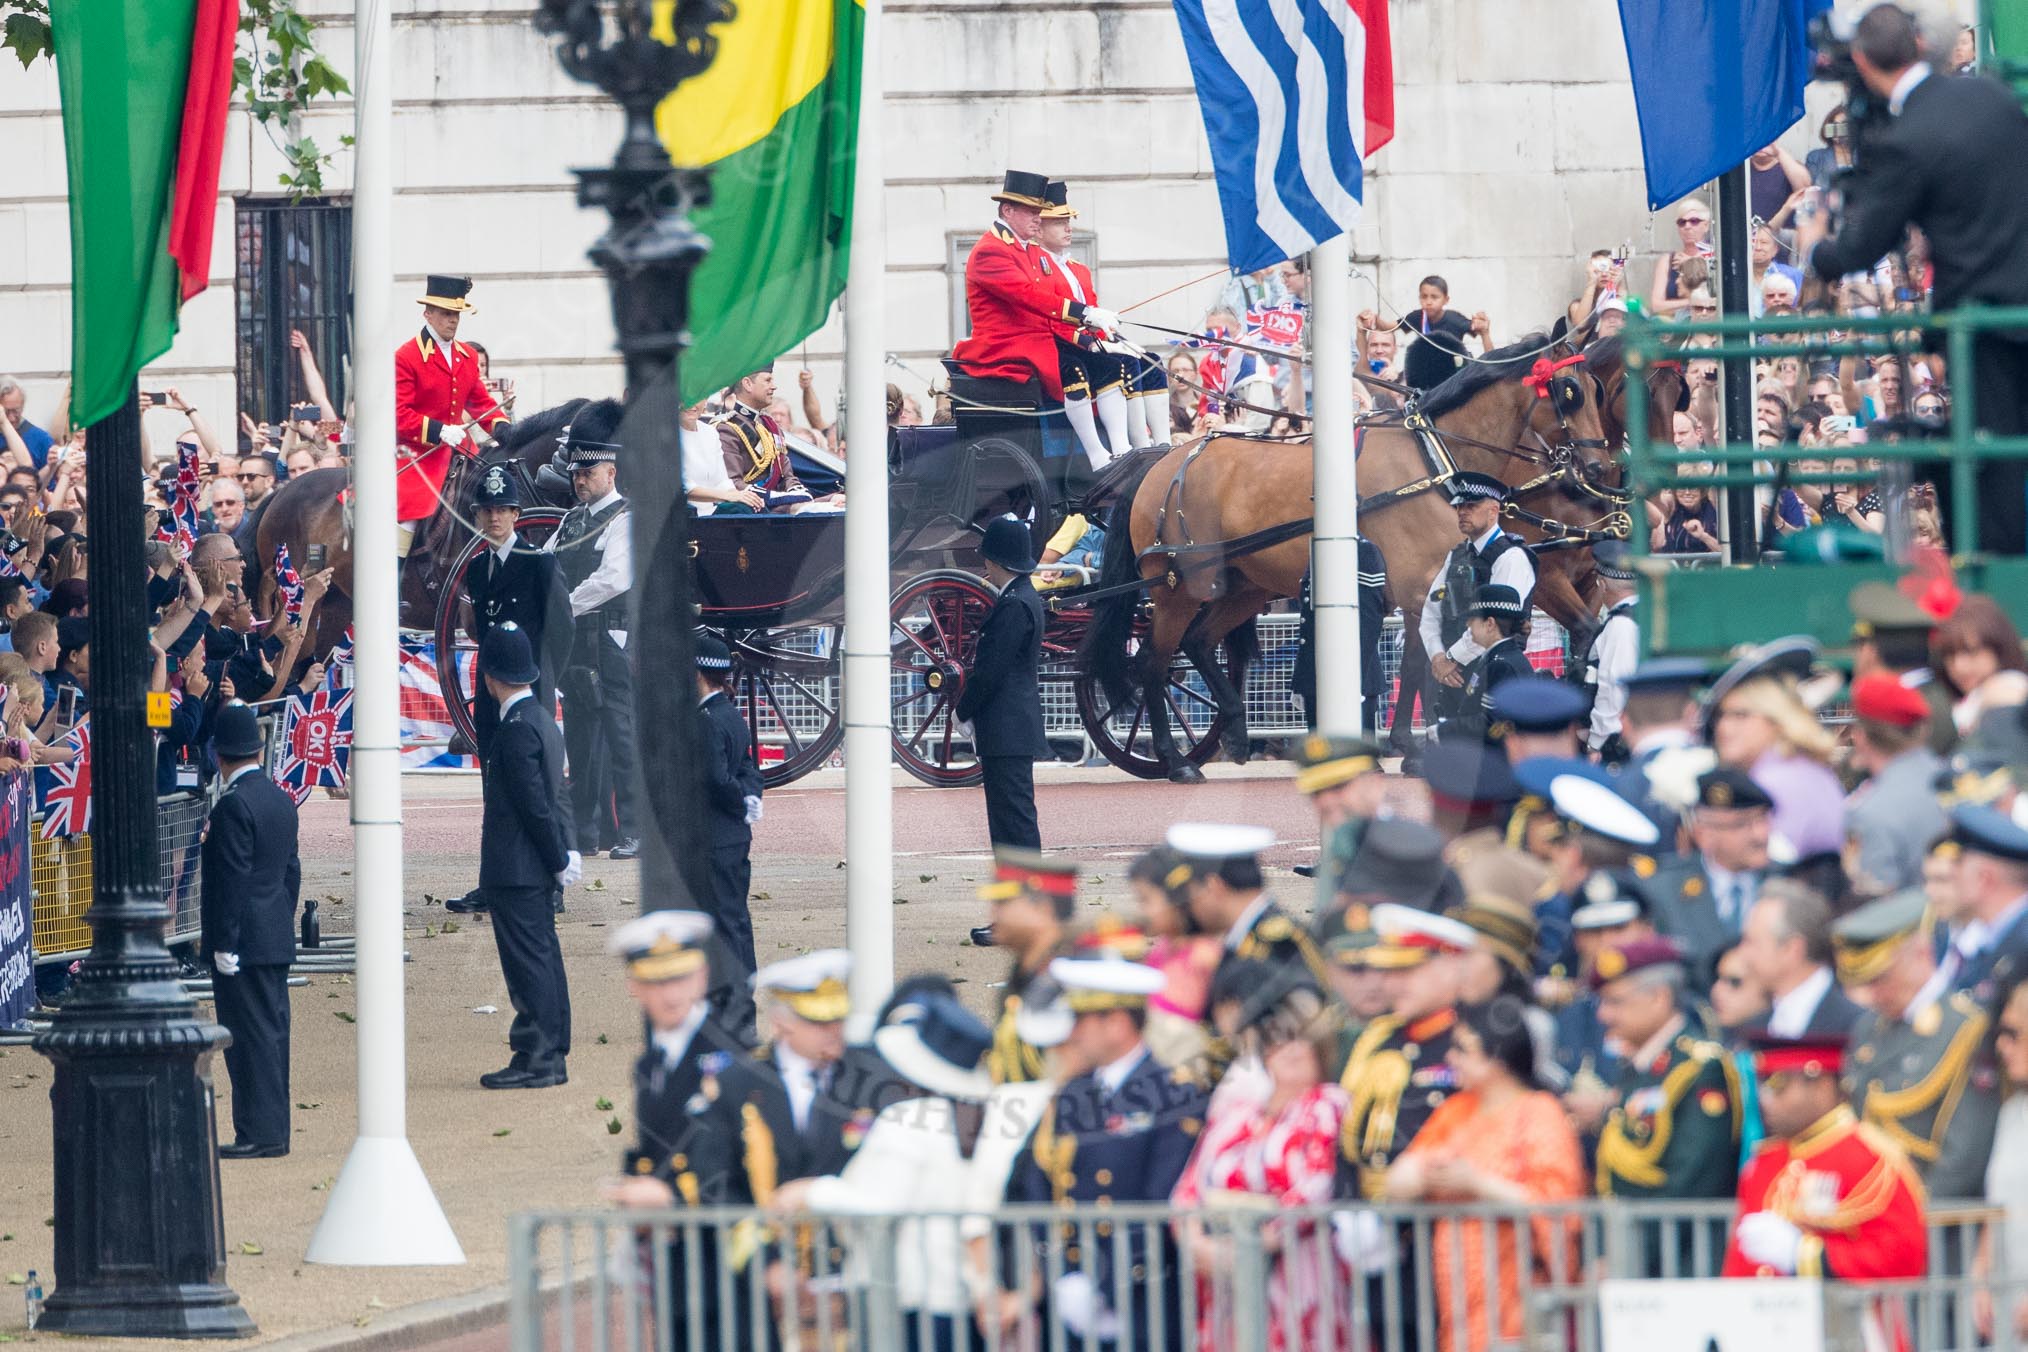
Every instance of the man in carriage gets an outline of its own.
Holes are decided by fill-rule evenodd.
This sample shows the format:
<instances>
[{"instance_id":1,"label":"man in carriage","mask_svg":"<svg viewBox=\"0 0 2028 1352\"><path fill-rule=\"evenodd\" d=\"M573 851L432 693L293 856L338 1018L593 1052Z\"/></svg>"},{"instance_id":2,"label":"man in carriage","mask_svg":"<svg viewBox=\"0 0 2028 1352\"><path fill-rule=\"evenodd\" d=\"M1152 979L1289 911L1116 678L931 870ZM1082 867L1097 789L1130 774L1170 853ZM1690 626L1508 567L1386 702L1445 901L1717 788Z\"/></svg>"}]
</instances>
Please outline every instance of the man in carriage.
<instances>
[{"instance_id":1,"label":"man in carriage","mask_svg":"<svg viewBox=\"0 0 2028 1352\"><path fill-rule=\"evenodd\" d=\"M970 334L953 348L953 358L961 372L976 379L1020 383L1039 382L1042 403L1082 404L1082 427L1076 413L1071 415L1088 459L1096 470L1110 458L1099 441L1091 407L1091 386L1083 368L1064 350L1073 344L1059 344L1059 326L1108 333L1117 328L1117 316L1089 301L1077 299L1059 277L1045 250L1031 246L1049 206L1047 176L1009 169L993 200L999 204L997 217L968 254L965 276Z\"/></svg>"},{"instance_id":2,"label":"man in carriage","mask_svg":"<svg viewBox=\"0 0 2028 1352\"><path fill-rule=\"evenodd\" d=\"M429 275L422 304L424 324L418 335L404 343L395 355L396 397L398 555L406 558L418 529L438 511L454 454L477 455L470 426L497 438L510 421L484 382L478 356L470 346L455 341L461 318L472 310L470 277Z\"/></svg>"},{"instance_id":3,"label":"man in carriage","mask_svg":"<svg viewBox=\"0 0 2028 1352\"><path fill-rule=\"evenodd\" d=\"M737 486L761 496L762 511L786 513L814 503L841 508L845 502L842 492L815 499L796 475L790 457L790 448L781 424L767 411L774 401L775 385L772 368L763 368L740 377L731 388L732 402L729 410L715 424L727 474Z\"/></svg>"}]
</instances>

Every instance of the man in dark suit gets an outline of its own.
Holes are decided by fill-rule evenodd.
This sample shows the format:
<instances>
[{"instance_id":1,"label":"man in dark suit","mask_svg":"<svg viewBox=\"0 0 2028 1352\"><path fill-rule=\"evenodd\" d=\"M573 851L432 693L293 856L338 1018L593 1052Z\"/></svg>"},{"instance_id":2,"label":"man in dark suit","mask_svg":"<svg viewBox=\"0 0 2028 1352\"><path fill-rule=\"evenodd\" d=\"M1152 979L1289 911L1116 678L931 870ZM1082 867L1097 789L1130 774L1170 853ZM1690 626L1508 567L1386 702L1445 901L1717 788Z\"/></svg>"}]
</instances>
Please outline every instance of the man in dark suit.
<instances>
[{"instance_id":1,"label":"man in dark suit","mask_svg":"<svg viewBox=\"0 0 2028 1352\"><path fill-rule=\"evenodd\" d=\"M1956 965L1950 979L1951 989L1969 991L1995 1023L2001 1016L1999 1005L2012 983L2028 972L2028 833L1994 807L1966 803L1953 808L1951 840L1958 846L1957 887L1960 897L1982 929L1982 940Z\"/></svg>"},{"instance_id":2,"label":"man in dark suit","mask_svg":"<svg viewBox=\"0 0 2028 1352\"><path fill-rule=\"evenodd\" d=\"M295 915L300 889L296 807L262 770L263 740L253 708L235 700L216 714L213 746L226 787L210 813L202 845L201 954L215 969L214 994L219 1022L233 1035L224 1057L233 1093L234 1143L218 1148L223 1159L274 1158L290 1153L288 968L296 953Z\"/></svg>"},{"instance_id":3,"label":"man in dark suit","mask_svg":"<svg viewBox=\"0 0 2028 1352\"><path fill-rule=\"evenodd\" d=\"M751 1033L755 1023L755 1008L745 986L757 967L749 905L752 829L762 816L762 779L753 757L751 728L731 702L726 687L732 676L732 658L726 645L715 633L697 633L695 659L700 721L699 744L703 762L703 813L707 828L712 892L704 907L712 916L717 935L738 972L721 972L711 1001L728 1027Z\"/></svg>"},{"instance_id":4,"label":"man in dark suit","mask_svg":"<svg viewBox=\"0 0 2028 1352\"><path fill-rule=\"evenodd\" d=\"M475 559L466 575L465 590L472 610L471 638L481 646L494 627L510 621L521 627L538 659L539 675L532 688L535 700L544 710L555 710L554 672L567 653L573 630L568 598L555 554L520 547L516 527L522 506L516 481L500 464L487 467L477 487L474 513L488 550ZM484 759L499 721L499 705L482 679L473 698L477 753ZM446 903L446 910L462 913L481 911L485 904L479 888Z\"/></svg>"},{"instance_id":5,"label":"man in dark suit","mask_svg":"<svg viewBox=\"0 0 2028 1352\"><path fill-rule=\"evenodd\" d=\"M495 939L515 1016L508 1036L513 1053L509 1066L481 1076L480 1084L488 1089L543 1088L566 1083L565 1059L570 1047L570 1003L551 902L552 890L569 886L581 876L581 862L560 800L564 747L552 715L533 698L531 687L541 675L526 634L511 620L494 627L481 646L478 669L502 712L483 768L483 797L480 886L493 919Z\"/></svg>"},{"instance_id":6,"label":"man in dark suit","mask_svg":"<svg viewBox=\"0 0 2028 1352\"><path fill-rule=\"evenodd\" d=\"M1915 22L1896 5L1879 5L1860 18L1852 46L1853 59L1867 88L1885 104L1891 120L1859 139L1857 170L1845 189L1845 214L1836 238L1826 238L1829 220L1813 200L1799 207L1797 252L1820 278L1833 279L1868 268L1901 242L1908 225L1922 228L1934 267L1933 309L1944 312L1970 300L1997 307L2028 304L2028 174L2028 117L2008 87L1990 79L1937 77L1922 59ZM2028 332L1987 332L1975 342L1971 372L1953 372L1953 383L1970 378L1980 427L2002 437L2028 433ZM2021 554L2028 545L2024 521L2024 468L2019 459L1981 461L1977 510L1980 546L1992 552ZM1949 496L1950 475L1933 473L1941 497Z\"/></svg>"},{"instance_id":7,"label":"man in dark suit","mask_svg":"<svg viewBox=\"0 0 2028 1352\"><path fill-rule=\"evenodd\" d=\"M1697 778L1697 799L1688 817L1691 850L1638 881L1657 931L1681 944L1694 988L1709 986L1718 957L1736 941L1769 873L1773 800L1745 771L1719 766Z\"/></svg>"},{"instance_id":8,"label":"man in dark suit","mask_svg":"<svg viewBox=\"0 0 2028 1352\"><path fill-rule=\"evenodd\" d=\"M992 845L1042 848L1034 796L1033 762L1051 755L1041 712L1038 677L1044 621L1043 606L1028 576L1037 567L1029 527L1012 517L1001 517L988 524L980 548L986 580L998 590L998 598L982 626L976 654L955 709L955 718L971 726L984 777L989 835Z\"/></svg>"},{"instance_id":9,"label":"man in dark suit","mask_svg":"<svg viewBox=\"0 0 2028 1352\"><path fill-rule=\"evenodd\" d=\"M1847 1037L1863 1011L1838 987L1832 967L1832 910L1822 895L1790 879L1778 879L1765 885L1746 918L1741 937L1741 952L1751 976L1771 994L1768 1031L1782 1037Z\"/></svg>"}]
</instances>

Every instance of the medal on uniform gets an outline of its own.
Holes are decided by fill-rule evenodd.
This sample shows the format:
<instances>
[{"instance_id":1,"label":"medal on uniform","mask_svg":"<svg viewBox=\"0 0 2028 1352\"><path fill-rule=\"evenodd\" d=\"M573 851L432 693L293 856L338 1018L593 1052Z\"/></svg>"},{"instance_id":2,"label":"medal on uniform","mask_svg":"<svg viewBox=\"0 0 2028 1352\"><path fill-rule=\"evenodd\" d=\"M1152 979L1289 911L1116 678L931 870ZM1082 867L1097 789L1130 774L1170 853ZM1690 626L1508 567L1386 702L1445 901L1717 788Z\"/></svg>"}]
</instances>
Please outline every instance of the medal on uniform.
<instances>
[{"instance_id":1,"label":"medal on uniform","mask_svg":"<svg viewBox=\"0 0 2028 1352\"><path fill-rule=\"evenodd\" d=\"M847 1149L856 1150L863 1142L874 1120L875 1115L871 1109L862 1108L855 1111L852 1116L841 1129L841 1142Z\"/></svg>"}]
</instances>

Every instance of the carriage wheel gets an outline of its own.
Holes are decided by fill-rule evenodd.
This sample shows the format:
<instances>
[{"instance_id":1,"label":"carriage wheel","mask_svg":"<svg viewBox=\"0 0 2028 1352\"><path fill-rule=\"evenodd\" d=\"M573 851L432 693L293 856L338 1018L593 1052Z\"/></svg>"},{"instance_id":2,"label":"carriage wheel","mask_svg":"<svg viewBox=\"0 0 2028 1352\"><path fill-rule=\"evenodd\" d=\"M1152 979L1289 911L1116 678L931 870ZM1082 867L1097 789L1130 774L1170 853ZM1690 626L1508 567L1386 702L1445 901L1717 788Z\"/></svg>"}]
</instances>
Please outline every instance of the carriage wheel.
<instances>
[{"instance_id":1,"label":"carriage wheel","mask_svg":"<svg viewBox=\"0 0 2028 1352\"><path fill-rule=\"evenodd\" d=\"M470 569L483 552L483 540L475 538L454 560L439 593L435 626L438 679L453 728L467 739L476 741L476 724L473 705L477 692L466 689L460 664L454 658L461 644L469 644L470 607L464 597L464 584ZM524 547L540 547L560 523L565 513L556 508L536 508L523 511L517 522L517 532Z\"/></svg>"},{"instance_id":2,"label":"carriage wheel","mask_svg":"<svg viewBox=\"0 0 2028 1352\"><path fill-rule=\"evenodd\" d=\"M1097 679L1088 672L1079 672L1075 681L1075 694L1081 722L1096 748L1111 764L1143 779L1166 779L1169 771L1155 752L1146 705L1138 689L1119 705L1113 704ZM1173 659L1162 693L1175 743L1190 764L1200 767L1217 757L1225 722L1211 693L1186 656L1179 652ZM1136 650L1144 639L1138 634L1131 642Z\"/></svg>"},{"instance_id":3,"label":"carriage wheel","mask_svg":"<svg viewBox=\"0 0 2028 1352\"><path fill-rule=\"evenodd\" d=\"M837 625L819 625L725 633L734 661L732 697L748 727L765 788L773 789L790 783L824 764L842 741L842 656Z\"/></svg>"},{"instance_id":4,"label":"carriage wheel","mask_svg":"<svg viewBox=\"0 0 2028 1352\"><path fill-rule=\"evenodd\" d=\"M981 626L993 606L994 594L983 581L967 573L942 569L909 579L893 596L890 615L892 745L896 759L914 776L933 787L959 787L980 784L984 775L973 742L959 732L955 710L965 671L975 656Z\"/></svg>"}]
</instances>

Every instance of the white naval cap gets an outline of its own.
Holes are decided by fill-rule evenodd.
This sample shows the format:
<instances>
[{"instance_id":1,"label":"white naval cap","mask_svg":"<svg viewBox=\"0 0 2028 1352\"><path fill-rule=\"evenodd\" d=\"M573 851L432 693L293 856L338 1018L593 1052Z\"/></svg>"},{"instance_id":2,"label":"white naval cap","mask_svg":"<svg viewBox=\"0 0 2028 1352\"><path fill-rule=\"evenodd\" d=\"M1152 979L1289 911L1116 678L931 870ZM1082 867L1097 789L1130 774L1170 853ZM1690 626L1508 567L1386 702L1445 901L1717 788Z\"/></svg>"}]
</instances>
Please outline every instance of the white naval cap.
<instances>
[{"instance_id":1,"label":"white naval cap","mask_svg":"<svg viewBox=\"0 0 2028 1352\"><path fill-rule=\"evenodd\" d=\"M1655 845L1660 838L1657 826L1628 799L1610 787L1579 774L1562 774L1552 780L1550 786L1551 803L1557 814L1596 834L1627 845L1642 847Z\"/></svg>"},{"instance_id":2,"label":"white naval cap","mask_svg":"<svg viewBox=\"0 0 2028 1352\"><path fill-rule=\"evenodd\" d=\"M849 1013L848 981L853 963L848 950L832 948L820 950L763 966L751 980L756 991L768 991L797 1015L810 1022L827 1023L839 1021Z\"/></svg>"},{"instance_id":3,"label":"white naval cap","mask_svg":"<svg viewBox=\"0 0 2028 1352\"><path fill-rule=\"evenodd\" d=\"M1232 824L1184 822L1171 825L1164 839L1170 847L1189 858L1215 860L1252 858L1277 843L1273 831L1266 827Z\"/></svg>"},{"instance_id":4,"label":"white naval cap","mask_svg":"<svg viewBox=\"0 0 2028 1352\"><path fill-rule=\"evenodd\" d=\"M1478 933L1460 921L1447 916L1392 902L1373 906L1369 918L1370 926L1385 944L1402 948L1424 948L1439 953L1462 953L1478 948Z\"/></svg>"},{"instance_id":5,"label":"white naval cap","mask_svg":"<svg viewBox=\"0 0 2028 1352\"><path fill-rule=\"evenodd\" d=\"M607 941L607 953L625 958L629 976L649 982L667 981L701 970L707 961L702 945L712 931L712 919L700 912L681 910L660 910L641 915L616 928Z\"/></svg>"},{"instance_id":6,"label":"white naval cap","mask_svg":"<svg viewBox=\"0 0 2028 1352\"><path fill-rule=\"evenodd\" d=\"M1166 977L1159 969L1110 953L1094 958L1058 958L1049 963L1049 975L1064 989L1070 1009L1076 1014L1143 1006L1148 997L1161 991L1166 984Z\"/></svg>"}]
</instances>

